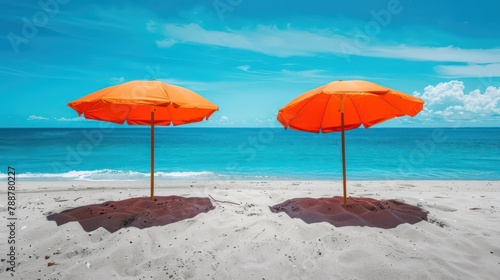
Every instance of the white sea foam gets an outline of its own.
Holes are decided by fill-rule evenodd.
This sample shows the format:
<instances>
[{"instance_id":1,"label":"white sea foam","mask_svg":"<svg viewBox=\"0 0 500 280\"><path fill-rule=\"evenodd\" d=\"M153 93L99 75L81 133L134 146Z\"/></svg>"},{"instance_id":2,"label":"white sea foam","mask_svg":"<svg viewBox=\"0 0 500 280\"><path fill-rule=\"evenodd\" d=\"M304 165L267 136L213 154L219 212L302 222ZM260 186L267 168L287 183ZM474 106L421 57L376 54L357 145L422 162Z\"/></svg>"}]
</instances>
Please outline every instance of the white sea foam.
<instances>
[{"instance_id":1,"label":"white sea foam","mask_svg":"<svg viewBox=\"0 0 500 280\"><path fill-rule=\"evenodd\" d=\"M59 180L78 180L101 181L126 181L145 180L150 178L150 172L125 171L121 170L101 169L103 170L79 171L74 170L62 173L19 173L15 175L18 180L32 180L36 181ZM220 176L214 172L204 171L197 172L193 171L187 171L185 172L155 172L155 179L159 180L194 179L215 179ZM0 178L7 178L7 174L3 173L0 173Z\"/></svg>"}]
</instances>

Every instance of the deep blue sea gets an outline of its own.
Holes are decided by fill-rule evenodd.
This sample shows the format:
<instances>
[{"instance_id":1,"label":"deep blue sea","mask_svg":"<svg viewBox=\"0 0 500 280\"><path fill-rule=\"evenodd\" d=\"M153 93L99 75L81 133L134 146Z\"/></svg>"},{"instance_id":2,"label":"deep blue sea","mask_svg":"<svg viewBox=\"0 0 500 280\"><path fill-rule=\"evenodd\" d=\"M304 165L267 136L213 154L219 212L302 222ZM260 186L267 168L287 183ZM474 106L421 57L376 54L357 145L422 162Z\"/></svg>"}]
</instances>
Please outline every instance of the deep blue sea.
<instances>
[{"instance_id":1,"label":"deep blue sea","mask_svg":"<svg viewBox=\"0 0 500 280\"><path fill-rule=\"evenodd\" d=\"M342 176L340 133L316 134L276 128L212 128L156 127L155 142L155 180L249 179L253 180L294 179L341 180ZM346 131L346 160L348 180L385 180L389 179L434 180L456 179L461 180L500 180L500 128L362 128ZM58 128L0 129L0 178L6 178L8 165L16 169L18 178L26 180L145 180L149 179L150 157L150 131L148 127L102 128Z\"/></svg>"}]
</instances>

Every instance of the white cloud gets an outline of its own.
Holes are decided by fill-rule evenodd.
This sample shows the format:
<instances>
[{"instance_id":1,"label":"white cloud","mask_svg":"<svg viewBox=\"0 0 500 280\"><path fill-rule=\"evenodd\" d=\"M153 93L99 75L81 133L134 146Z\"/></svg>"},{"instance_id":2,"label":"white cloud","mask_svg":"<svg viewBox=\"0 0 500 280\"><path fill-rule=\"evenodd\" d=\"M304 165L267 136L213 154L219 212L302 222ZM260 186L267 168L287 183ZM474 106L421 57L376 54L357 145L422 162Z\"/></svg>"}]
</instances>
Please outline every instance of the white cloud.
<instances>
[{"instance_id":1,"label":"white cloud","mask_svg":"<svg viewBox=\"0 0 500 280\"><path fill-rule=\"evenodd\" d=\"M27 119L27 120L32 121L48 120L49 120L49 118L43 117L42 116L30 115Z\"/></svg>"},{"instance_id":2,"label":"white cloud","mask_svg":"<svg viewBox=\"0 0 500 280\"><path fill-rule=\"evenodd\" d=\"M293 82L304 83L315 83L328 81L332 79L332 76L327 74L325 70L315 69L305 70L299 71L284 69L274 71L255 69L257 70L249 70L252 68L248 65L242 65L236 67L236 68L248 73L256 75L266 76L266 79L281 81ZM344 75L343 78L348 77ZM359 76L355 77L359 79Z\"/></svg>"},{"instance_id":3,"label":"white cloud","mask_svg":"<svg viewBox=\"0 0 500 280\"><path fill-rule=\"evenodd\" d=\"M313 69L309 70L297 71L292 71L285 69L284 69L280 71L283 75L290 78L290 77L294 79L299 78L314 79L312 78L321 79L331 78L331 75L326 75L324 70Z\"/></svg>"},{"instance_id":4,"label":"white cloud","mask_svg":"<svg viewBox=\"0 0 500 280\"><path fill-rule=\"evenodd\" d=\"M57 121L67 122L76 121L85 121L86 119L82 117L69 118L61 117L59 118L53 118Z\"/></svg>"},{"instance_id":5,"label":"white cloud","mask_svg":"<svg viewBox=\"0 0 500 280\"><path fill-rule=\"evenodd\" d=\"M111 77L113 78L109 78L111 79L111 83L114 84L120 84L125 82L125 78L123 77Z\"/></svg>"},{"instance_id":6,"label":"white cloud","mask_svg":"<svg viewBox=\"0 0 500 280\"><path fill-rule=\"evenodd\" d=\"M224 115L218 118L213 119L213 123L216 124L223 126L230 126L235 124L235 122L228 117L229 116Z\"/></svg>"},{"instance_id":7,"label":"white cloud","mask_svg":"<svg viewBox=\"0 0 500 280\"><path fill-rule=\"evenodd\" d=\"M435 68L436 72L439 74L450 77L500 77L500 63L493 63L489 64L480 64L458 65L440 65Z\"/></svg>"},{"instance_id":8,"label":"white cloud","mask_svg":"<svg viewBox=\"0 0 500 280\"><path fill-rule=\"evenodd\" d=\"M197 24L192 23L185 25L166 24L164 27L164 34L172 38L181 42L218 46L253 51L273 56L284 57L299 55L302 56L310 56L318 52L342 52L342 46L338 46L345 40L345 37L329 34L322 35L314 33L287 29L282 31L275 26L270 26L258 25L255 30L229 30L225 31L207 30Z\"/></svg>"},{"instance_id":9,"label":"white cloud","mask_svg":"<svg viewBox=\"0 0 500 280\"><path fill-rule=\"evenodd\" d=\"M358 55L365 56L392 58L411 60L418 60L440 62L451 62L474 63L495 63L500 62L500 48L488 49L463 49L451 46L445 47L425 47L400 45L398 46L380 46L368 47L365 54L361 53Z\"/></svg>"},{"instance_id":10,"label":"white cloud","mask_svg":"<svg viewBox=\"0 0 500 280\"><path fill-rule=\"evenodd\" d=\"M170 38L165 44L169 46L171 40L182 42L217 46L252 51L278 57L301 56L310 56L325 53L329 53L347 57L351 55L400 59L443 62L480 63L500 63L500 48L484 49L463 49L452 46L444 47L429 47L398 45L377 45L360 41L358 37L347 36L330 31L323 30L314 32L293 29L289 27L282 29L275 26L258 25L253 29L232 30L228 29L223 31L213 30L208 30L197 24L192 23L187 25L166 24L163 29L164 34Z\"/></svg>"},{"instance_id":11,"label":"white cloud","mask_svg":"<svg viewBox=\"0 0 500 280\"><path fill-rule=\"evenodd\" d=\"M271 124L275 123L275 118L263 117L256 117L254 121L255 123L260 125L264 124L268 124L272 123Z\"/></svg>"},{"instance_id":12,"label":"white cloud","mask_svg":"<svg viewBox=\"0 0 500 280\"><path fill-rule=\"evenodd\" d=\"M177 43L177 41L173 39L164 39L162 40L158 40L156 41L156 45L160 48L169 48Z\"/></svg>"},{"instance_id":13,"label":"white cloud","mask_svg":"<svg viewBox=\"0 0 500 280\"><path fill-rule=\"evenodd\" d=\"M236 68L241 70L247 72L249 71L250 67L249 65L240 65L242 66L237 66Z\"/></svg>"},{"instance_id":14,"label":"white cloud","mask_svg":"<svg viewBox=\"0 0 500 280\"><path fill-rule=\"evenodd\" d=\"M449 81L451 82L441 83L435 86L430 85L425 88L423 94L417 93L415 95L425 100L424 110L416 117L428 121L438 121L442 120L452 122L475 122L490 121L500 115L500 88L489 86L482 94L478 88L468 93L464 91L465 87L463 82L459 81Z\"/></svg>"},{"instance_id":15,"label":"white cloud","mask_svg":"<svg viewBox=\"0 0 500 280\"><path fill-rule=\"evenodd\" d=\"M150 20L146 23L146 27L149 32L154 33L157 31L158 27L158 26L157 22L153 21L154 20Z\"/></svg>"}]
</instances>

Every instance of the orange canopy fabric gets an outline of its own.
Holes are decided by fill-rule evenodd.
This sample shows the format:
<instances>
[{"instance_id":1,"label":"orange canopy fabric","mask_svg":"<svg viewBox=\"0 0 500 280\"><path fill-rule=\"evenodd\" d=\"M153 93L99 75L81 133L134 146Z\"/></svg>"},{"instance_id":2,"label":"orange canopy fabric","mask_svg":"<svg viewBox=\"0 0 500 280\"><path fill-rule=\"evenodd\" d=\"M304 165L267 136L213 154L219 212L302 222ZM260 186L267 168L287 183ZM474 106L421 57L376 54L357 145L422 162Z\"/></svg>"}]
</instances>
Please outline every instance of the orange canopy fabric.
<instances>
[{"instance_id":1,"label":"orange canopy fabric","mask_svg":"<svg viewBox=\"0 0 500 280\"><path fill-rule=\"evenodd\" d=\"M304 93L279 110L277 119L284 127L309 132L322 133L341 131L344 205L347 204L345 150L344 131L356 128L362 125L366 128L390 119L406 115L413 117L423 109L423 100L371 82L356 80L351 81L335 81Z\"/></svg>"},{"instance_id":2,"label":"orange canopy fabric","mask_svg":"<svg viewBox=\"0 0 500 280\"><path fill-rule=\"evenodd\" d=\"M362 125L366 128L389 119L406 115L413 117L423 109L423 100L403 93L368 81L353 80L351 81L335 81L305 93L290 102L279 111L277 119L285 128L289 127L293 129L317 133L321 131L325 133L343 130L340 119L341 101L343 97L344 115L344 130L354 129Z\"/></svg>"},{"instance_id":3,"label":"orange canopy fabric","mask_svg":"<svg viewBox=\"0 0 500 280\"><path fill-rule=\"evenodd\" d=\"M188 89L178 86L168 84L158 81L132 81L102 89L79 99L68 103L69 106L88 119L101 120L121 124L125 122L132 125L151 125L151 200L154 200L154 125L178 125L202 121L204 119L208 119L214 112L218 110L218 107L203 97Z\"/></svg>"},{"instance_id":4,"label":"orange canopy fabric","mask_svg":"<svg viewBox=\"0 0 500 280\"><path fill-rule=\"evenodd\" d=\"M102 120L122 124L126 121L128 124L137 125L151 125L151 114L152 107L155 111L155 125L178 125L201 121L210 117L214 112L218 110L218 107L203 97L188 89L179 86L167 84L159 81L132 81L102 89L72 102L68 103L68 106L76 110L80 116L83 113L86 119Z\"/></svg>"}]
</instances>

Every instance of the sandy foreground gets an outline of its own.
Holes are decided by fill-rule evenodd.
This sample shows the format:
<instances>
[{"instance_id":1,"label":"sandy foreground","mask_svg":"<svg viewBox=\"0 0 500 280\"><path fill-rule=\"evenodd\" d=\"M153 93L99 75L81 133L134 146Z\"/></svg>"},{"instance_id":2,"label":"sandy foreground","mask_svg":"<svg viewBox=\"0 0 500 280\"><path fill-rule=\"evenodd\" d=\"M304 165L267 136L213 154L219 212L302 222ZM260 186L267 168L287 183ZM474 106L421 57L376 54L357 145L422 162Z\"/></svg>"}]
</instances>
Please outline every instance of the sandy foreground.
<instances>
[{"instance_id":1,"label":"sandy foreground","mask_svg":"<svg viewBox=\"0 0 500 280\"><path fill-rule=\"evenodd\" d=\"M70 222L57 227L56 222L47 220L48 215L81 206L150 195L148 182L95 182L79 181L35 182L19 181L16 192L17 216L15 241L17 257L15 272L7 271L10 231L8 225L7 194L4 188L0 193L0 215L3 221L0 227L0 279L498 279L500 272L500 181L348 181L348 196L381 199L397 199L428 211L428 220L412 224L402 224L394 228L350 226L337 227L325 222L309 224L300 219L292 219L286 213L272 213L269 207L293 198L317 198L341 195L341 183L326 181L217 181L157 182L156 196L210 197L215 209L168 225L145 228L126 227L112 233L102 227L87 233L78 222Z\"/></svg>"}]
</instances>

